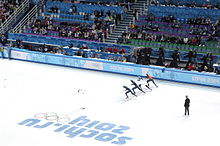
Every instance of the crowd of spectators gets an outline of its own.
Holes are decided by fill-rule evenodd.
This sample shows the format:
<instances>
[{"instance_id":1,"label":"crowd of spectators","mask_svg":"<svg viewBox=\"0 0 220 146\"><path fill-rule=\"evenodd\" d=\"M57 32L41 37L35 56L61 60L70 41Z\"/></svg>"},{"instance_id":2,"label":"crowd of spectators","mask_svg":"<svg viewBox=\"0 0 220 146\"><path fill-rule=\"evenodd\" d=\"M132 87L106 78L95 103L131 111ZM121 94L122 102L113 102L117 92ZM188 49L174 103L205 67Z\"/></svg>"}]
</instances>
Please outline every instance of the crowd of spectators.
<instances>
[{"instance_id":1,"label":"crowd of spectators","mask_svg":"<svg viewBox=\"0 0 220 146\"><path fill-rule=\"evenodd\" d=\"M36 46L32 46L32 44L23 43L21 39L17 39L14 45L14 47L47 53L60 54L72 56L78 56L88 58L92 58L105 59L113 61L127 62L127 61L145 65L155 65L176 68L183 68L190 71L190 70L211 72L213 71L213 63L214 57L212 53L208 53L201 57L198 57L196 50L191 50L184 56L184 60L180 59L180 52L178 48L173 51L169 59L165 57L165 51L164 47L158 48L156 55L158 56L152 58L152 47L142 47L134 49L134 50L130 57L127 56L124 49L120 49L113 47L99 48L91 51L88 46L84 44L75 46L71 43L68 49L75 50L70 53L61 47L53 47L45 44ZM150 41L175 43L179 44L196 45L196 46L205 45L204 41L215 40L216 37L220 37L220 25L219 20L212 24L209 18L194 18L188 19L186 24L191 25L190 30L188 33L196 36L191 38L175 35L159 34L153 32L162 32L161 27L154 22L163 22L168 27L175 29L181 28L183 23L178 21L174 16L165 16L158 19L152 14L147 14L145 20L153 23L144 24L140 26L133 23L130 24L129 29L134 31L123 32L122 35L123 40L132 39L137 39ZM109 26L113 24L116 26L121 19L121 15L114 12L109 11L105 13L101 10L96 10L90 14L88 13L80 13L80 15L84 15L83 20L90 20L94 21L94 24L73 22L56 22L50 17L45 16L43 19L36 19L29 27L34 34L49 35L52 33L57 33L59 37L73 38L99 41L101 42L105 40L110 32ZM1 18L3 10L6 16L14 11L21 1L17 0L16 1L10 0L4 0L0 2L0 13ZM124 3L117 3L99 1L97 2L89 2L90 4L114 6L125 6L126 9L130 9L128 5ZM74 0L64 0L73 3L67 14L78 15ZM61 13L58 7L55 6L48 9L48 12L55 13ZM7 43L7 39L2 35L0 38L0 43L5 44ZM157 4L157 0L152 0L149 2ZM107 58L102 57L104 53L107 54ZM205 27L194 27L202 24ZM167 1L166 5L170 5L169 1ZM88 3L83 1L80 3ZM55 0L58 1L65 1L63 0ZM191 6L185 5L188 7L193 7ZM204 39L203 36L207 36Z\"/></svg>"},{"instance_id":2,"label":"crowd of spectators","mask_svg":"<svg viewBox=\"0 0 220 146\"><path fill-rule=\"evenodd\" d=\"M194 18L188 19L185 23L178 21L175 17L171 16L156 17L151 13L149 13L145 16L141 18L145 20L143 20L138 23L134 23L130 23L128 31L124 31L121 38L119 38L118 43L130 43L129 40L143 40L157 42L167 42L173 44L181 44L199 46L206 46L208 41L213 41L218 42L220 35L220 25L219 21L212 23L209 18ZM139 47L134 50L132 57L133 62L138 64L149 65L155 65L183 69L191 71L192 70L201 72L202 71L209 72L213 72L214 55L209 52L201 57L201 55L197 56L197 51L194 49L190 50L187 54L183 56L183 55L179 48L177 48L170 54L165 56L165 51L164 47L159 47L155 57L155 53L152 57L152 47ZM163 28L174 29L186 29L187 25L188 31L183 33L189 33L186 35L179 35L178 33L174 33L170 34L165 32ZM182 56L180 58L180 53Z\"/></svg>"},{"instance_id":3,"label":"crowd of spectators","mask_svg":"<svg viewBox=\"0 0 220 146\"><path fill-rule=\"evenodd\" d=\"M34 22L30 28L32 33L37 34L45 35L49 35L52 33L57 34L57 36L62 37L72 38L79 39L84 39L89 40L98 41L102 42L105 38L106 39L109 32L109 29L107 25L106 25L101 21L95 21L94 24L91 25L86 23L81 23L59 22L55 22L48 17L43 18L45 19L38 19Z\"/></svg>"},{"instance_id":4,"label":"crowd of spectators","mask_svg":"<svg viewBox=\"0 0 220 146\"><path fill-rule=\"evenodd\" d=\"M67 13L74 16L75 15L79 16L80 15L84 17L82 17L76 18L84 21L83 22L79 21L78 20L74 21L74 17L72 22L57 22L49 15L48 17L47 15L42 19L37 19L32 25L32 26L27 27L29 32L31 28L31 33L38 34L46 35L50 35L52 33L48 33L50 32L58 34L57 36L70 38L91 40L103 42L107 37L112 30L119 22L122 18L122 14L121 13L117 13L113 11L108 10L108 11L104 13L104 10L100 9L89 13L83 12L78 12L76 7L74 3L70 3L71 6ZM53 6L48 9L49 14L50 13L58 13L63 13L65 12L61 12L57 6ZM119 3L111 3L99 2L95 3L95 2L92 4L105 5L117 5L121 6L123 4ZM80 2L83 3L87 3L85 2ZM92 24L90 23L93 22Z\"/></svg>"},{"instance_id":5,"label":"crowd of spectators","mask_svg":"<svg viewBox=\"0 0 220 146\"><path fill-rule=\"evenodd\" d=\"M200 46L205 46L207 41L216 41L217 43L217 40L220 36L220 22L216 21L215 23L211 23L209 19L207 18L194 18L188 19L186 23L178 22L177 19L172 16L164 16L160 18L156 18L153 14L147 14L147 15L144 20L146 21L138 25L131 23L129 27L129 31L127 32L122 33L122 40L133 39L162 42L169 42L171 43L182 44ZM185 30L182 28L184 25L188 25L190 27L184 33L184 35L180 35L182 34L177 31L180 30ZM178 33L169 34L165 32L164 33L164 28L166 28ZM163 25L158 26L159 23Z\"/></svg>"},{"instance_id":6,"label":"crowd of spectators","mask_svg":"<svg viewBox=\"0 0 220 146\"><path fill-rule=\"evenodd\" d=\"M15 11L24 0L1 0L0 3L0 25Z\"/></svg>"},{"instance_id":7,"label":"crowd of spectators","mask_svg":"<svg viewBox=\"0 0 220 146\"><path fill-rule=\"evenodd\" d=\"M109 6L126 6L124 7L128 8L128 3L133 3L136 1L134 0L122 0L116 1L118 0L114 1L115 0L109 1L99 1L101 0L93 1L85 1L69 0L47 0L50 1L55 1L64 2L75 3L90 4L96 5Z\"/></svg>"}]
</instances>

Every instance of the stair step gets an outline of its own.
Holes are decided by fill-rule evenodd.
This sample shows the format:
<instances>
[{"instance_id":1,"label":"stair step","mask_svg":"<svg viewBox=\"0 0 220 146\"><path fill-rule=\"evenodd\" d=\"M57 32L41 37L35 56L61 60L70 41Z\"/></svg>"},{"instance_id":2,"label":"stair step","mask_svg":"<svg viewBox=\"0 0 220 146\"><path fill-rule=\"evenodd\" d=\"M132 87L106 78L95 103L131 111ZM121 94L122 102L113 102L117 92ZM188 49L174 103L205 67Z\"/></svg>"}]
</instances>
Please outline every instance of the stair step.
<instances>
[{"instance_id":1,"label":"stair step","mask_svg":"<svg viewBox=\"0 0 220 146\"><path fill-rule=\"evenodd\" d=\"M128 19L122 22L121 24L126 24L132 21L133 21L133 17L132 19Z\"/></svg>"},{"instance_id":2,"label":"stair step","mask_svg":"<svg viewBox=\"0 0 220 146\"><path fill-rule=\"evenodd\" d=\"M109 35L120 35L120 33L114 32L113 32Z\"/></svg>"},{"instance_id":3,"label":"stair step","mask_svg":"<svg viewBox=\"0 0 220 146\"><path fill-rule=\"evenodd\" d=\"M115 38L109 37L105 40L118 40L118 38Z\"/></svg>"},{"instance_id":4,"label":"stair step","mask_svg":"<svg viewBox=\"0 0 220 146\"><path fill-rule=\"evenodd\" d=\"M118 25L117 28L121 28L124 27L129 26L130 23L126 23L124 24Z\"/></svg>"},{"instance_id":5,"label":"stair step","mask_svg":"<svg viewBox=\"0 0 220 146\"><path fill-rule=\"evenodd\" d=\"M129 27L127 26L125 27L120 27L113 30L114 31L120 32L118 31L124 32L122 31L126 30L126 27Z\"/></svg>"},{"instance_id":6,"label":"stair step","mask_svg":"<svg viewBox=\"0 0 220 146\"><path fill-rule=\"evenodd\" d=\"M119 38L115 38L109 37L105 40L117 40Z\"/></svg>"},{"instance_id":7,"label":"stair step","mask_svg":"<svg viewBox=\"0 0 220 146\"><path fill-rule=\"evenodd\" d=\"M130 23L131 22L133 21L128 21L130 22L124 23L119 24L121 25L116 25L119 27L124 27L129 25Z\"/></svg>"},{"instance_id":8,"label":"stair step","mask_svg":"<svg viewBox=\"0 0 220 146\"><path fill-rule=\"evenodd\" d=\"M107 40L104 42L108 42L115 43L118 41L116 40Z\"/></svg>"},{"instance_id":9,"label":"stair step","mask_svg":"<svg viewBox=\"0 0 220 146\"><path fill-rule=\"evenodd\" d=\"M113 38L117 38L121 36L122 35L116 34L118 35L110 34L109 37Z\"/></svg>"},{"instance_id":10,"label":"stair step","mask_svg":"<svg viewBox=\"0 0 220 146\"><path fill-rule=\"evenodd\" d=\"M125 19L130 19L128 18L132 19L133 17L133 15L130 15L124 18Z\"/></svg>"},{"instance_id":11,"label":"stair step","mask_svg":"<svg viewBox=\"0 0 220 146\"><path fill-rule=\"evenodd\" d=\"M116 43L113 41L106 41L104 42L111 43Z\"/></svg>"},{"instance_id":12,"label":"stair step","mask_svg":"<svg viewBox=\"0 0 220 146\"><path fill-rule=\"evenodd\" d=\"M133 20L133 18L131 19L127 19L122 22L122 24L125 23L129 22Z\"/></svg>"},{"instance_id":13,"label":"stair step","mask_svg":"<svg viewBox=\"0 0 220 146\"><path fill-rule=\"evenodd\" d=\"M127 24L133 20L134 19L130 20L123 21L119 24L120 25L123 24L121 25ZM117 25L117 26L118 26L118 25Z\"/></svg>"},{"instance_id":14,"label":"stair step","mask_svg":"<svg viewBox=\"0 0 220 146\"><path fill-rule=\"evenodd\" d=\"M122 26L127 25L132 21L126 21L128 22L124 22L116 26Z\"/></svg>"},{"instance_id":15,"label":"stair step","mask_svg":"<svg viewBox=\"0 0 220 146\"><path fill-rule=\"evenodd\" d=\"M141 9L139 8L143 9L145 7L141 6L135 6L137 7L133 7L133 9Z\"/></svg>"},{"instance_id":16,"label":"stair step","mask_svg":"<svg viewBox=\"0 0 220 146\"><path fill-rule=\"evenodd\" d=\"M112 33L108 35L110 36L117 37L122 35L119 33Z\"/></svg>"},{"instance_id":17,"label":"stair step","mask_svg":"<svg viewBox=\"0 0 220 146\"><path fill-rule=\"evenodd\" d=\"M122 32L118 33L116 32L115 34L114 32L109 35L113 36L112 35L116 37L121 36Z\"/></svg>"},{"instance_id":18,"label":"stair step","mask_svg":"<svg viewBox=\"0 0 220 146\"><path fill-rule=\"evenodd\" d=\"M118 31L126 29L126 27L122 26L124 27L121 26L116 27L114 30L118 30ZM127 26L128 26L128 25L127 24Z\"/></svg>"},{"instance_id":19,"label":"stair step","mask_svg":"<svg viewBox=\"0 0 220 146\"><path fill-rule=\"evenodd\" d=\"M119 38L114 38L111 37L107 38L107 40L117 40Z\"/></svg>"},{"instance_id":20,"label":"stair step","mask_svg":"<svg viewBox=\"0 0 220 146\"><path fill-rule=\"evenodd\" d=\"M130 23L126 23L128 24L119 25L115 28L126 28L127 25L128 27Z\"/></svg>"},{"instance_id":21,"label":"stair step","mask_svg":"<svg viewBox=\"0 0 220 146\"><path fill-rule=\"evenodd\" d=\"M119 29L115 29L114 32L117 33L122 33L124 29L120 29L119 31Z\"/></svg>"}]
</instances>

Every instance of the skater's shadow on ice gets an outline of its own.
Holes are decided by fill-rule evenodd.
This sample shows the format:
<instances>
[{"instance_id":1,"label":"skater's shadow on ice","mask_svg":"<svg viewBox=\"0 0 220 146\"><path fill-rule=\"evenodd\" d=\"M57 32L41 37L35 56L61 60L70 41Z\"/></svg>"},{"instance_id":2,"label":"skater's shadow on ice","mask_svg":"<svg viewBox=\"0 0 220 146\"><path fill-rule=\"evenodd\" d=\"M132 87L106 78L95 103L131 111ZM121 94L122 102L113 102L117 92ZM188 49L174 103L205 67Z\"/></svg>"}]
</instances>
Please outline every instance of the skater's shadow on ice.
<instances>
[{"instance_id":1,"label":"skater's shadow on ice","mask_svg":"<svg viewBox=\"0 0 220 146\"><path fill-rule=\"evenodd\" d=\"M121 98L117 101L122 104L132 100L138 100L137 97L133 96L132 96L128 98L125 98L127 97Z\"/></svg>"}]
</instances>

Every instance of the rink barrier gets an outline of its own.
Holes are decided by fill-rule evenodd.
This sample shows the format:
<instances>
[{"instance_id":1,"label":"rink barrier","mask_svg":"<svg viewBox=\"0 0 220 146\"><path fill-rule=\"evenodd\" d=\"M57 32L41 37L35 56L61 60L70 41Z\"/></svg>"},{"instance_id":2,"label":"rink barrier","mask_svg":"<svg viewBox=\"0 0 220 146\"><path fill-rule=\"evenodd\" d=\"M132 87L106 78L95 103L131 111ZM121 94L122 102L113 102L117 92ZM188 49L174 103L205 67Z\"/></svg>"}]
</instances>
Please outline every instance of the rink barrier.
<instances>
[{"instance_id":1,"label":"rink barrier","mask_svg":"<svg viewBox=\"0 0 220 146\"><path fill-rule=\"evenodd\" d=\"M45 53L30 51L22 49L14 48L9 48L9 47L4 49L4 57L12 59L20 60L39 63L49 64L62 66L69 67L79 68L84 69L100 71L114 73L129 75L134 76L146 76L146 74L150 74L153 77L157 79L186 83L200 85L220 88L220 76L213 73L209 73L193 71L188 71L175 69L156 66L152 66L140 65L132 63L127 63L111 61L101 59L91 58L84 58L77 56L68 56L56 54ZM11 49L11 53L7 53L9 49Z\"/></svg>"}]
</instances>

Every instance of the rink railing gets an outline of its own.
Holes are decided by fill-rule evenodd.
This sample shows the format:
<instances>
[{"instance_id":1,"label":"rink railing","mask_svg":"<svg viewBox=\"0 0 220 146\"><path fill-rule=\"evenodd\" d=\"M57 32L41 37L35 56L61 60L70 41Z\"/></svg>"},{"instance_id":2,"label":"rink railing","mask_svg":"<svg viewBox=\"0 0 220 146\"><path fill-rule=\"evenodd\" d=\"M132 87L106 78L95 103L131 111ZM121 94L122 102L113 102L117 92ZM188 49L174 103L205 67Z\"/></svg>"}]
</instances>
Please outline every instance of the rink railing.
<instances>
[{"instance_id":1,"label":"rink railing","mask_svg":"<svg viewBox=\"0 0 220 146\"><path fill-rule=\"evenodd\" d=\"M7 58L26 61L40 63L56 65L70 67L85 69L101 71L106 72L116 73L135 76L145 76L147 73L158 79L186 83L201 85L206 86L216 87L220 88L220 76L213 73L196 72L192 71L187 71L169 68L154 66L138 65L138 64L118 62L92 58L84 58L76 56L67 56L59 54L42 53L20 49L8 47L4 49L4 57Z\"/></svg>"}]
</instances>

